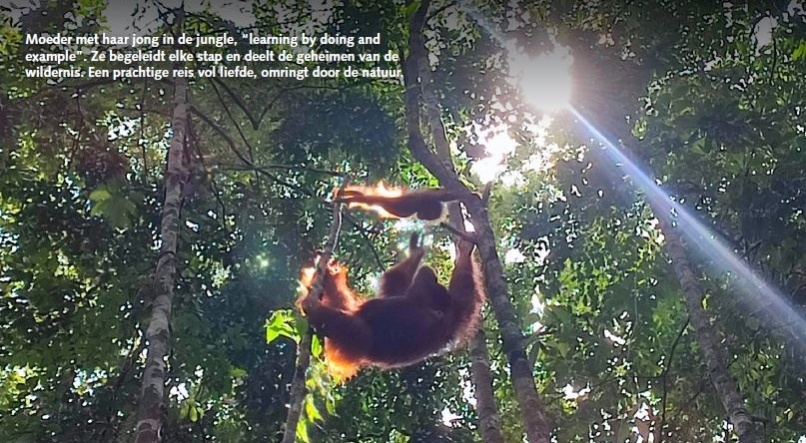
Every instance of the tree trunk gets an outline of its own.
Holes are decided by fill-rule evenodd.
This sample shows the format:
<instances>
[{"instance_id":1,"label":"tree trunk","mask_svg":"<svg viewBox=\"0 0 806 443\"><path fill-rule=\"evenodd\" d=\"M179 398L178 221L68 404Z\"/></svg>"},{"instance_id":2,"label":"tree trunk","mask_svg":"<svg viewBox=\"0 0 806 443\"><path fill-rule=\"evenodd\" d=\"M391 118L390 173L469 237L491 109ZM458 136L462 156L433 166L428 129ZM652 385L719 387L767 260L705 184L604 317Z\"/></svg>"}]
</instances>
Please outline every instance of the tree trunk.
<instances>
[{"instance_id":1,"label":"tree trunk","mask_svg":"<svg viewBox=\"0 0 806 443\"><path fill-rule=\"evenodd\" d=\"M490 364L483 324L480 323L478 330L469 343L469 348L471 360L471 373L473 384L475 388L476 409L479 419L479 429L484 443L504 443L504 438L500 428L501 420L495 401L493 385L493 377L490 370ZM430 67L421 57L418 71L422 81L420 85L429 128L434 144L437 157L447 168L455 173L449 145L441 118L439 101L433 89L433 85L430 73ZM449 223L461 232L465 232L465 221L458 203L450 203L449 208Z\"/></svg>"},{"instance_id":2,"label":"tree trunk","mask_svg":"<svg viewBox=\"0 0 806 443\"><path fill-rule=\"evenodd\" d=\"M501 331L503 348L510 364L510 371L516 397L522 413L528 439L531 443L549 443L551 439L551 426L544 406L537 393L533 375L524 349L522 331L509 298L507 285L500 259L496 250L494 236L489 220L486 206L480 201L472 201L468 206L478 237L478 246L490 301Z\"/></svg>"},{"instance_id":3,"label":"tree trunk","mask_svg":"<svg viewBox=\"0 0 806 443\"><path fill-rule=\"evenodd\" d=\"M702 288L698 283L686 254L679 232L671 225L669 209L659 208L648 199L655 215L659 220L659 224L666 241L666 252L671 259L676 274L680 282L691 323L694 328L696 338L707 367L710 379L727 413L737 435L740 443L758 443L762 442L735 382L729 373L719 331L712 325L710 317L705 310L702 303L704 295Z\"/></svg>"},{"instance_id":4,"label":"tree trunk","mask_svg":"<svg viewBox=\"0 0 806 443\"><path fill-rule=\"evenodd\" d=\"M146 333L147 353L139 403L136 436L136 443L155 443L160 441L160 431L164 414L165 360L171 340L170 322L176 275L178 240L180 228L180 211L182 196L182 190L189 174L185 167L184 150L188 117L187 110L187 80L180 78L175 79L174 108L172 119L173 136L168 150L165 177L165 195L160 232L161 242L155 275L155 296L151 309L151 315Z\"/></svg>"},{"instance_id":5,"label":"tree trunk","mask_svg":"<svg viewBox=\"0 0 806 443\"><path fill-rule=\"evenodd\" d=\"M495 246L495 241L484 203L464 186L455 173L429 149L423 138L420 125L420 102L418 92L418 74L422 66L426 66L425 50L421 34L430 1L424 0L410 19L409 56L404 63L404 78L406 86L406 117L409 147L413 156L438 178L441 184L450 190L463 196L478 236L478 247L487 288L488 295L501 330L504 349L509 360L514 388L524 421L528 441L535 443L551 443L551 428L543 405L538 396L532 373L523 346L523 336L508 297L508 290L502 267Z\"/></svg>"},{"instance_id":6,"label":"tree trunk","mask_svg":"<svg viewBox=\"0 0 806 443\"><path fill-rule=\"evenodd\" d=\"M480 327L470 342L471 370L472 378L475 389L476 409L479 419L479 429L484 443L504 443L504 437L501 430L501 418L495 402L493 383L493 378L490 368L489 356L486 345L486 338L484 330Z\"/></svg>"}]
</instances>

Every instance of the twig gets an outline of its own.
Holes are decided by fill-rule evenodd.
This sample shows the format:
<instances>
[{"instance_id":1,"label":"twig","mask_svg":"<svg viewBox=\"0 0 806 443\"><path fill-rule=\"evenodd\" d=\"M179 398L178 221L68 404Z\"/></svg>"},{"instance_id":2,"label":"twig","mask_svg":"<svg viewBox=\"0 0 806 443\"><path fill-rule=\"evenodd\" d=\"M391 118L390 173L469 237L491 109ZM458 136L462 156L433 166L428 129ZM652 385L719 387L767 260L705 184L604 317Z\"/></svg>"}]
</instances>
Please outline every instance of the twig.
<instances>
[{"instance_id":1,"label":"twig","mask_svg":"<svg viewBox=\"0 0 806 443\"><path fill-rule=\"evenodd\" d=\"M247 149L247 151L249 158L250 164L254 164L254 151L246 136L241 128L241 126L233 114L216 85L216 84L211 78L210 83L217 97L223 108Z\"/></svg>"},{"instance_id":2,"label":"twig","mask_svg":"<svg viewBox=\"0 0 806 443\"><path fill-rule=\"evenodd\" d=\"M277 183L292 189L294 189L303 194L310 197L316 197L313 193L301 187L292 184L267 171L258 168L237 149L235 142L223 128L222 128L210 118L191 105L189 110L194 114L198 116L226 141L232 151L236 156L240 160L245 164L250 166L255 172L268 178Z\"/></svg>"},{"instance_id":3,"label":"twig","mask_svg":"<svg viewBox=\"0 0 806 443\"><path fill-rule=\"evenodd\" d=\"M232 90L227 83L222 81L219 79L215 79L210 81L220 86L234 102L239 109L243 112L252 125L253 130L258 130L261 119L265 112L262 112L260 118L252 115L247 104ZM219 100L223 102L219 94Z\"/></svg>"},{"instance_id":4,"label":"twig","mask_svg":"<svg viewBox=\"0 0 806 443\"><path fill-rule=\"evenodd\" d=\"M149 170L145 137L146 117L145 105L146 95L148 91L148 79L146 78L143 83L143 89L139 103L139 122L140 136L138 142L140 146L143 164L143 181L147 186L149 182Z\"/></svg>"},{"instance_id":5,"label":"twig","mask_svg":"<svg viewBox=\"0 0 806 443\"><path fill-rule=\"evenodd\" d=\"M377 234L376 232L369 230L361 225L355 218L348 214L343 214L344 219L348 221L355 227L359 234L366 242L370 251L371 251L375 260L378 269L384 270L385 269L383 261L380 256L377 250L370 239L368 234ZM334 205L338 205L338 203L334 203Z\"/></svg>"}]
</instances>

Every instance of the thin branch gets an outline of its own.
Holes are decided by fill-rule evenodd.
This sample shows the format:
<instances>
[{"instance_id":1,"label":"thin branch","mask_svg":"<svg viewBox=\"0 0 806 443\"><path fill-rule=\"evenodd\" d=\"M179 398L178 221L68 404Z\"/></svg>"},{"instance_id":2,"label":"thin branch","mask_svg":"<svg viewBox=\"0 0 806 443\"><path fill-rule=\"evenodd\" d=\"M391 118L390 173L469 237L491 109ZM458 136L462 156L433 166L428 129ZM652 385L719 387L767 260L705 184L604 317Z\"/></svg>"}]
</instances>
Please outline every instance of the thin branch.
<instances>
[{"instance_id":1,"label":"thin branch","mask_svg":"<svg viewBox=\"0 0 806 443\"><path fill-rule=\"evenodd\" d=\"M270 179L276 183L294 190L306 196L313 198L318 198L314 193L300 186L293 184L281 179L276 175L264 169L253 164L241 154L235 146L235 141L218 125L205 115L200 112L195 108L191 106L191 111L211 126L227 143L238 158L251 170ZM369 246L375 260L379 267L383 269L383 263L377 251L372 245L371 240L367 237L367 233L363 229L359 229L359 233ZM352 216L345 214L344 217L353 225L360 228L360 223ZM330 171L321 170L320 172L341 176L341 174Z\"/></svg>"},{"instance_id":2,"label":"thin branch","mask_svg":"<svg viewBox=\"0 0 806 443\"><path fill-rule=\"evenodd\" d=\"M259 121L262 121L268 111L273 108L275 102L281 98L285 93L297 90L308 89L320 89L340 91L359 86L363 86L369 84L374 80L371 79L358 79L346 84L341 84L337 86L327 85L313 85L304 83L291 87L283 88L279 88L280 90L270 101L258 118Z\"/></svg>"},{"instance_id":3,"label":"thin branch","mask_svg":"<svg viewBox=\"0 0 806 443\"><path fill-rule=\"evenodd\" d=\"M69 154L66 167L69 169L72 165L75 154L79 150L80 146L80 142L83 135L86 124L84 115L82 110L81 103L81 94L77 91L75 95L75 100L76 108L79 118L75 137L74 138L74 142Z\"/></svg>"},{"instance_id":4,"label":"thin branch","mask_svg":"<svg viewBox=\"0 0 806 443\"><path fill-rule=\"evenodd\" d=\"M235 142L221 127L194 107L190 107L191 112L198 116L226 141L232 151L248 168L268 178L276 183L294 190L306 196L313 198L318 198L314 193L300 186L293 184L281 179L277 176L266 170L253 164L246 158L240 152L236 147ZM383 269L383 262L378 253L372 245L372 241L368 237L366 231L355 218L347 214L342 215L354 226L359 228L359 233L369 246L375 260L379 267ZM336 176L342 175L331 171L330 171L320 170L319 172L332 174ZM334 208L339 205L334 204Z\"/></svg>"},{"instance_id":5,"label":"thin branch","mask_svg":"<svg viewBox=\"0 0 806 443\"><path fill-rule=\"evenodd\" d=\"M384 270L385 268L383 261L373 243L369 237L369 233L376 234L378 233L371 231L364 227L352 216L348 214L343 214L343 217L351 223L356 229L367 244L369 249L372 253L376 263L378 269ZM334 203L335 206L339 203Z\"/></svg>"},{"instance_id":6,"label":"thin branch","mask_svg":"<svg viewBox=\"0 0 806 443\"><path fill-rule=\"evenodd\" d=\"M258 130L260 122L265 114L265 109L268 109L268 105L264 110L259 117L253 116L249 109L249 106L231 89L227 83L217 78L211 80L211 83L220 85L227 94L234 102L239 109L244 113L251 123L254 130ZM223 103L220 96L219 97L220 101Z\"/></svg>"},{"instance_id":7,"label":"thin branch","mask_svg":"<svg viewBox=\"0 0 806 443\"><path fill-rule=\"evenodd\" d=\"M301 416L303 402L307 392L305 380L307 370L310 364L311 350L311 344L313 333L310 327L301 339L298 348L298 356L294 375L292 379L288 414L285 425L282 443L294 443L296 436L297 425ZM336 203L333 207L333 218L328 239L323 250L317 265L317 271L311 288L306 297L312 297L317 300L321 297L324 287L324 276L327 271L328 264L337 244L342 221L341 204Z\"/></svg>"},{"instance_id":8,"label":"thin branch","mask_svg":"<svg viewBox=\"0 0 806 443\"><path fill-rule=\"evenodd\" d=\"M483 204L487 206L491 194L492 184L492 180L485 185L485 186L481 195L481 199Z\"/></svg>"},{"instance_id":9,"label":"thin branch","mask_svg":"<svg viewBox=\"0 0 806 443\"><path fill-rule=\"evenodd\" d=\"M430 171L433 175L439 179L440 183L450 191L464 197L459 200L468 199L475 195L459 180L455 173L446 167L430 149L423 138L421 131L420 110L421 106L419 92L419 60L426 58L425 52L421 36L423 25L429 2L424 0L412 18L409 41L409 49L411 53L403 62L405 90L405 98L408 145L412 155Z\"/></svg>"},{"instance_id":10,"label":"thin branch","mask_svg":"<svg viewBox=\"0 0 806 443\"><path fill-rule=\"evenodd\" d=\"M684 332L690 324L690 318L687 318L685 323L681 328L671 347L665 368L661 376L662 378L662 396L661 417L659 427L662 428L666 423L667 402L668 394L668 374L671 369L676 348ZM659 442L657 443L662 443L664 434L661 431Z\"/></svg>"},{"instance_id":11,"label":"thin branch","mask_svg":"<svg viewBox=\"0 0 806 443\"><path fill-rule=\"evenodd\" d=\"M198 116L226 141L232 151L239 160L253 168L255 172L268 178L276 183L280 184L289 188L294 189L303 194L310 197L316 197L313 193L299 186L294 185L286 181L281 179L276 175L262 169L256 168L249 159L248 159L237 149L235 141L229 136L223 128L222 128L210 118L191 105L190 109L192 113Z\"/></svg>"},{"instance_id":12,"label":"thin branch","mask_svg":"<svg viewBox=\"0 0 806 443\"><path fill-rule=\"evenodd\" d=\"M140 146L143 164L143 180L146 185L149 183L148 165L146 145L145 142L145 126L146 128L145 103L148 86L148 78L145 78L143 82L143 87L142 94L139 101L139 112L140 114L138 123L140 131L140 136L138 142Z\"/></svg>"},{"instance_id":13,"label":"thin branch","mask_svg":"<svg viewBox=\"0 0 806 443\"><path fill-rule=\"evenodd\" d=\"M224 170L230 170L251 171L257 169L272 169L295 170L301 170L337 177L342 175L342 173L331 170L307 167L300 165L285 165L279 164L257 165L258 164L247 165L217 164L218 167Z\"/></svg>"},{"instance_id":14,"label":"thin branch","mask_svg":"<svg viewBox=\"0 0 806 443\"><path fill-rule=\"evenodd\" d=\"M222 96L214 81L210 79L210 83L215 92L220 104L229 118L232 124L235 128L247 149L249 157L250 165L254 163L254 151L246 136L243 132L241 128L238 120L236 120L234 116L229 107Z\"/></svg>"},{"instance_id":15,"label":"thin branch","mask_svg":"<svg viewBox=\"0 0 806 443\"><path fill-rule=\"evenodd\" d=\"M209 174L209 170L204 160L198 138L190 117L188 120L189 138L192 145L204 172L210 177L210 189L213 195L220 207L221 213L221 226L225 233L229 236L230 232L227 226L226 220L227 212L227 208L225 203L221 197L221 193L215 178L212 174Z\"/></svg>"}]
</instances>

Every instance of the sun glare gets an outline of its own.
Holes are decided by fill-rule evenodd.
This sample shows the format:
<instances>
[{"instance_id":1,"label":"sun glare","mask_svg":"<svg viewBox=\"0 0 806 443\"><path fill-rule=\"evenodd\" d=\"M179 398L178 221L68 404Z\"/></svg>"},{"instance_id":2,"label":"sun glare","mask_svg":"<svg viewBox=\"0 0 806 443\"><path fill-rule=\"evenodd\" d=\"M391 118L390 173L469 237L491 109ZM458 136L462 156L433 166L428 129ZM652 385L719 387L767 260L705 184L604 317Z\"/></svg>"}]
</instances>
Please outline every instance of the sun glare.
<instances>
[{"instance_id":1,"label":"sun glare","mask_svg":"<svg viewBox=\"0 0 806 443\"><path fill-rule=\"evenodd\" d=\"M517 147L518 143L509 135L509 126L506 124L500 124L493 127L483 128L474 123L475 131L478 134L480 143L484 146L487 157L475 162L470 170L484 183L494 180L498 175L506 170L504 162L507 156L513 153Z\"/></svg>"},{"instance_id":2,"label":"sun glare","mask_svg":"<svg viewBox=\"0 0 806 443\"><path fill-rule=\"evenodd\" d=\"M521 186L525 183L524 171L542 172L551 167L550 157L562 148L553 143L547 143L548 129L554 119L550 116L544 115L538 119L532 115L523 122L523 129L533 137L530 142L535 150L524 162L520 170L508 170L506 163L507 158L514 153L520 144L508 134L510 130L509 124L503 123L486 128L474 122L470 130L478 136L479 143L484 147L486 157L478 160L471 166L471 171L483 184L495 180L500 180L501 184L508 187Z\"/></svg>"},{"instance_id":3,"label":"sun glare","mask_svg":"<svg viewBox=\"0 0 806 443\"><path fill-rule=\"evenodd\" d=\"M529 104L545 111L554 111L568 107L572 92L572 78L569 70L574 60L568 49L555 43L555 48L553 52L534 57L528 56L515 46L514 42L509 42L506 47L509 55L510 75L510 81L519 86Z\"/></svg>"}]
</instances>

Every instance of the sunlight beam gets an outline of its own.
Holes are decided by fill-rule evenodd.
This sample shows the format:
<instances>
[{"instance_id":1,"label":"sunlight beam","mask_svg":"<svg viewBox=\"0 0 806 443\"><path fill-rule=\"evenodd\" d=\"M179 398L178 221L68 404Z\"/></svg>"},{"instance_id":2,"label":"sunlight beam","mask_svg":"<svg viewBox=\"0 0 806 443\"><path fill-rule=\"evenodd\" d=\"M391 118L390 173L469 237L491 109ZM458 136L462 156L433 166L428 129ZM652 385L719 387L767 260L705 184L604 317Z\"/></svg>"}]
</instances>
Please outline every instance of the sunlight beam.
<instances>
[{"instance_id":1,"label":"sunlight beam","mask_svg":"<svg viewBox=\"0 0 806 443\"><path fill-rule=\"evenodd\" d=\"M627 157L623 152L572 106L566 107L603 147L605 155L611 159L615 170L622 169L645 195L647 199L666 213L676 214L676 221L681 233L688 241L688 245L711 259L716 267L735 278L731 283L739 292L745 296L743 301L753 310L758 309L766 311L781 327L789 330L791 338L798 341L799 347L806 343L806 319L791 306L787 302L782 294L755 274L751 268L736 256L730 248L709 229L669 196L646 174ZM460 6L504 49L508 51L508 57L515 57L513 49L496 26L467 1L459 1ZM529 92L524 91L528 98Z\"/></svg>"},{"instance_id":2,"label":"sunlight beam","mask_svg":"<svg viewBox=\"0 0 806 443\"><path fill-rule=\"evenodd\" d=\"M754 309L766 310L781 326L788 327L793 338L802 343L806 342L806 320L793 307L789 305L781 293L762 279L745 263L711 230L667 194L614 144L581 114L571 107L570 111L587 130L593 135L595 140L604 145L603 152L613 162L610 166L623 170L654 206L662 208L663 214L655 214L659 216L675 214L674 220L682 235L688 240L687 245L712 260L715 267L733 277L732 286L745 296L742 301L750 305Z\"/></svg>"}]
</instances>

